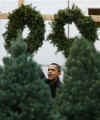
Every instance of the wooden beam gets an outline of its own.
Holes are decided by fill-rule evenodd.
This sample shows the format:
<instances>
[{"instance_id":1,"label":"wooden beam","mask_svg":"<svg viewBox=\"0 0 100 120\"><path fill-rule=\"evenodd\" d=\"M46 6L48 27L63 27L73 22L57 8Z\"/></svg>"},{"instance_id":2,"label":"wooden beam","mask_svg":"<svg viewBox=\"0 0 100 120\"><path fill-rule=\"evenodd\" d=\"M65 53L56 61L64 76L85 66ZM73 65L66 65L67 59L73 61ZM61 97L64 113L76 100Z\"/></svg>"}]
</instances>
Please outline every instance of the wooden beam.
<instances>
[{"instance_id":1,"label":"wooden beam","mask_svg":"<svg viewBox=\"0 0 100 120\"><path fill-rule=\"evenodd\" d=\"M18 7L21 7L24 2L24 0L19 0L18 3Z\"/></svg>"},{"instance_id":2,"label":"wooden beam","mask_svg":"<svg viewBox=\"0 0 100 120\"><path fill-rule=\"evenodd\" d=\"M49 21L49 20L53 20L54 19L54 15L50 15L44 14L42 15L43 17L43 19Z\"/></svg>"},{"instance_id":3,"label":"wooden beam","mask_svg":"<svg viewBox=\"0 0 100 120\"><path fill-rule=\"evenodd\" d=\"M43 14L45 15L42 15L44 20L48 20L46 21L50 20L53 20L54 18L54 16L53 15L49 15ZM6 13L0 13L0 19L8 19L8 14Z\"/></svg>"},{"instance_id":4,"label":"wooden beam","mask_svg":"<svg viewBox=\"0 0 100 120\"><path fill-rule=\"evenodd\" d=\"M8 19L8 14L6 13L0 13L0 19Z\"/></svg>"},{"instance_id":5,"label":"wooden beam","mask_svg":"<svg viewBox=\"0 0 100 120\"><path fill-rule=\"evenodd\" d=\"M92 17L93 21L99 24L100 24L100 16L98 15L89 15ZM49 21L49 20L53 20L54 19L54 15L50 15L44 14L42 15L43 17L43 19ZM8 14L6 13L0 13L0 19L8 19Z\"/></svg>"},{"instance_id":6,"label":"wooden beam","mask_svg":"<svg viewBox=\"0 0 100 120\"><path fill-rule=\"evenodd\" d=\"M100 15L100 8L88 8L88 15Z\"/></svg>"},{"instance_id":7,"label":"wooden beam","mask_svg":"<svg viewBox=\"0 0 100 120\"><path fill-rule=\"evenodd\" d=\"M50 15L46 14L41 15L43 16L43 19L49 21L54 19L54 15L52 15L48 14ZM100 24L100 15L89 15L92 17L93 21L97 23L98 24ZM8 14L6 13L0 13L0 19L8 19ZM18 3L19 7L23 4L24 0L19 0ZM88 10L89 10L89 9L88 8ZM90 8L90 10L91 10L91 9ZM93 8L93 10L94 10L94 9ZM97 10L97 9L96 8L96 10ZM99 10L100 10L100 9L99 8Z\"/></svg>"},{"instance_id":8,"label":"wooden beam","mask_svg":"<svg viewBox=\"0 0 100 120\"><path fill-rule=\"evenodd\" d=\"M98 25L100 25L100 8L88 8L88 15L90 15L95 23Z\"/></svg>"},{"instance_id":9,"label":"wooden beam","mask_svg":"<svg viewBox=\"0 0 100 120\"><path fill-rule=\"evenodd\" d=\"M100 15L90 15L93 20L95 23L100 25Z\"/></svg>"},{"instance_id":10,"label":"wooden beam","mask_svg":"<svg viewBox=\"0 0 100 120\"><path fill-rule=\"evenodd\" d=\"M50 15L44 14L42 15L44 20L49 21L53 20L54 19L54 15ZM97 23L98 24L100 24L100 16L98 15L89 15L92 17L93 21ZM0 19L8 19L8 14L6 13L0 13Z\"/></svg>"}]
</instances>

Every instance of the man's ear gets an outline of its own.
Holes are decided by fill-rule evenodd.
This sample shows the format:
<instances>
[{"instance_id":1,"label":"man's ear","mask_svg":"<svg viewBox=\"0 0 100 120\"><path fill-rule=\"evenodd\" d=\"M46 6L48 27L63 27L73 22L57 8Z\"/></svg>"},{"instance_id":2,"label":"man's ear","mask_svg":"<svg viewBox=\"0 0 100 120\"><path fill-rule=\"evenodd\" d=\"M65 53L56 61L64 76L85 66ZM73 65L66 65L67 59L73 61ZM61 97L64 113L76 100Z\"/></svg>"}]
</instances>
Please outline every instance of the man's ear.
<instances>
[{"instance_id":1,"label":"man's ear","mask_svg":"<svg viewBox=\"0 0 100 120\"><path fill-rule=\"evenodd\" d=\"M61 75L61 72L60 72L57 74Z\"/></svg>"}]
</instances>

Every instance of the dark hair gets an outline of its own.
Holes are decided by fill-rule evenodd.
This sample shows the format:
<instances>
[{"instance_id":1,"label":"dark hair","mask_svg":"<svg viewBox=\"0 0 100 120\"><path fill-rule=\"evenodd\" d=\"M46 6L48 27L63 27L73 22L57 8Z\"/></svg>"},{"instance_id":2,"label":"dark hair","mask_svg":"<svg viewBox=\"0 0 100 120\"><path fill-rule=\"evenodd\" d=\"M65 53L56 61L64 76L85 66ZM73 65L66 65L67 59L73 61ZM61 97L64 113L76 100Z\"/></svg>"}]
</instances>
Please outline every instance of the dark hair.
<instances>
[{"instance_id":1,"label":"dark hair","mask_svg":"<svg viewBox=\"0 0 100 120\"><path fill-rule=\"evenodd\" d=\"M56 66L58 70L58 72L61 72L61 66L59 64L55 63L51 63L50 65L56 65Z\"/></svg>"}]
</instances>

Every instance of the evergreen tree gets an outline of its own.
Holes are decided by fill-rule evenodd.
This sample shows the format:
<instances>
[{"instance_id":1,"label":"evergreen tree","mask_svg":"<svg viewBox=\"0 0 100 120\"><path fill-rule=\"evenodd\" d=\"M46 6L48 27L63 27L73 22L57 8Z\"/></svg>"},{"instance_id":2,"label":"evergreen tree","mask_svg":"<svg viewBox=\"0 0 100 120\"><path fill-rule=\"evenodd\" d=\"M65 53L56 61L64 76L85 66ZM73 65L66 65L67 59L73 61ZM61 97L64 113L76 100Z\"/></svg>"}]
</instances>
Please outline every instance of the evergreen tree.
<instances>
[{"instance_id":1,"label":"evergreen tree","mask_svg":"<svg viewBox=\"0 0 100 120\"><path fill-rule=\"evenodd\" d=\"M58 120L59 114L56 114L52 112L53 108L53 102L50 91L48 86L45 82L45 79L41 70L40 65L37 64L27 52L27 46L23 39L21 37L21 35L20 35L15 42L14 42L9 50L9 51L11 54L10 56L4 57L3 61L4 65L2 66L0 66L0 120L54 120Z\"/></svg>"},{"instance_id":2,"label":"evergreen tree","mask_svg":"<svg viewBox=\"0 0 100 120\"><path fill-rule=\"evenodd\" d=\"M66 63L65 67L64 80L64 84L62 88L62 93L58 96L57 100L58 98L57 104L62 116L65 120L99 120L100 118L100 53L97 53L93 44L82 38L82 40L76 39L72 46L71 51L70 49L70 54ZM98 65L99 63L99 67Z\"/></svg>"}]
</instances>

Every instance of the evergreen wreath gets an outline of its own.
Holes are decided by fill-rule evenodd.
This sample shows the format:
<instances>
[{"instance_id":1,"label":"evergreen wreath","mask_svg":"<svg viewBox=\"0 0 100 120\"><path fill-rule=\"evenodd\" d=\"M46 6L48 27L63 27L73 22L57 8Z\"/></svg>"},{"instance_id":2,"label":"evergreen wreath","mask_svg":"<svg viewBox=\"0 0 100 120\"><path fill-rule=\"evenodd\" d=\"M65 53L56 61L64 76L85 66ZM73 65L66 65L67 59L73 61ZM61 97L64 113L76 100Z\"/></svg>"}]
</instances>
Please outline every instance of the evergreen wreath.
<instances>
[{"instance_id":1,"label":"evergreen wreath","mask_svg":"<svg viewBox=\"0 0 100 120\"><path fill-rule=\"evenodd\" d=\"M65 57L68 57L71 45L72 45L72 43L76 38L77 37L73 38L69 38L65 35L65 31L64 26L66 24L72 24L73 21L74 23L78 29L82 36L83 37L90 41L94 42L97 38L97 27L96 25L91 18L92 17L86 16L84 16L80 9L77 7L76 7L73 5L72 9L68 8L67 9L59 10L57 14L54 15L54 19L51 24L52 30L52 32L48 35L48 39L52 41L50 42L57 46L58 50L58 51L62 51L64 53Z\"/></svg>"},{"instance_id":2,"label":"evergreen wreath","mask_svg":"<svg viewBox=\"0 0 100 120\"><path fill-rule=\"evenodd\" d=\"M28 52L32 54L34 52L38 50L38 49L42 44L44 39L45 29L44 21L42 17L39 12L34 9L36 8L31 8L31 6L29 5L22 5L20 8L16 9L11 13L10 13L8 17L9 21L8 23L7 30L4 34L5 40L5 47L8 51L9 53L9 49L11 45L11 41L16 40L17 35L19 30L23 32L23 31L26 26L28 27L30 31L28 35L25 39L23 38L26 42L28 46Z\"/></svg>"}]
</instances>

